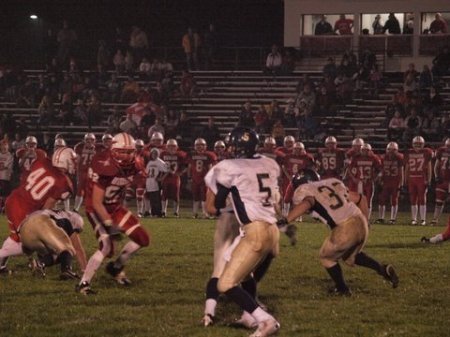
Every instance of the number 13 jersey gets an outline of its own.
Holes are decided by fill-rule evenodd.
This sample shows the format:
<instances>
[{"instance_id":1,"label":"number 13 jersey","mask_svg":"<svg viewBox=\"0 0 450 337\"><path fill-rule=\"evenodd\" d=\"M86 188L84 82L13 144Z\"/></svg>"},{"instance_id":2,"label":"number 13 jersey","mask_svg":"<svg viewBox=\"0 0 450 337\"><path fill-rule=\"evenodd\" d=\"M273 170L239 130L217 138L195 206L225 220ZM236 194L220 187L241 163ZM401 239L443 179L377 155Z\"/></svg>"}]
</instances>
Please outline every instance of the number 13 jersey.
<instances>
[{"instance_id":1,"label":"number 13 jersey","mask_svg":"<svg viewBox=\"0 0 450 337\"><path fill-rule=\"evenodd\" d=\"M276 214L274 205L278 200L279 190L277 181L280 174L280 170L279 166L273 159L262 156L255 156L254 158L248 159L230 159L224 160L213 166L205 177L206 185L217 195L219 188L225 188L229 191L235 214L242 226L255 221L264 221L270 223L276 223Z\"/></svg>"},{"instance_id":2,"label":"number 13 jersey","mask_svg":"<svg viewBox=\"0 0 450 337\"><path fill-rule=\"evenodd\" d=\"M309 183L300 186L295 190L293 200L294 204L296 205L302 202L305 198L310 197L314 199L314 205L311 209L311 211L315 212L324 223L328 224L332 229L349 218L355 216L363 215L360 210L353 202L348 201L348 190L341 180L333 178L323 180Z\"/></svg>"}]
</instances>

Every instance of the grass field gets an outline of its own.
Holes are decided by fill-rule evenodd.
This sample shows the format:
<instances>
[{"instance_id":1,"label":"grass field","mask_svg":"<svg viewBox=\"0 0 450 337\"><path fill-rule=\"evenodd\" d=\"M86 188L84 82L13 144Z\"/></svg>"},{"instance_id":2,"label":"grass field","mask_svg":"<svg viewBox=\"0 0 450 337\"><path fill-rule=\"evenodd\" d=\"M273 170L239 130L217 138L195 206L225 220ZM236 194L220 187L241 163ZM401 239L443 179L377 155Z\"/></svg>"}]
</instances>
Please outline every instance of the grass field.
<instances>
[{"instance_id":1,"label":"grass field","mask_svg":"<svg viewBox=\"0 0 450 337\"><path fill-rule=\"evenodd\" d=\"M87 297L74 292L75 283L71 281L58 281L58 268L49 269L45 280L31 275L25 258L10 259L10 267L14 269L13 275L0 277L0 336L228 336L247 336L251 331L230 327L229 323L240 315L238 308L223 298L218 307L218 323L212 327L205 328L199 323L203 315L204 287L212 269L212 244L214 220L169 219L144 219L145 226L152 234L152 246L140 252L130 263L127 270L133 285L128 288L121 288L110 279L102 266L93 282L93 288L98 291L97 295ZM374 225L365 252L381 261L394 264L400 278L400 287L394 290L380 277L369 269L342 267L353 294L350 298L329 297L327 290L332 284L318 260L318 250L327 232L324 225L307 221L300 225L298 246L291 248L286 237L281 238L281 254L272 266L259 288L260 298L281 322L280 336L399 337L446 337L450 336L448 321L450 314L450 244L427 246L419 242L420 237L440 232L444 227L414 227L403 225ZM88 223L82 237L89 256L95 249L95 239ZM7 233L5 218L0 216L0 235L3 241ZM407 223L406 214L401 214L400 219ZM442 223L449 217L444 213Z\"/></svg>"}]
</instances>

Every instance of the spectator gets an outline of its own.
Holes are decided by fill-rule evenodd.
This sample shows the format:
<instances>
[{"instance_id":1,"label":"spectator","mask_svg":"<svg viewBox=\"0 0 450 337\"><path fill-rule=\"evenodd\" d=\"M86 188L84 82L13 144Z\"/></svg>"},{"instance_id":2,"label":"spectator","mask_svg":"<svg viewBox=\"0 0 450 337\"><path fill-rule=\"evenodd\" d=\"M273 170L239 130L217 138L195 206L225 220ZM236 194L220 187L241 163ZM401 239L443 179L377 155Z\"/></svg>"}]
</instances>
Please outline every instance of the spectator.
<instances>
[{"instance_id":1,"label":"spectator","mask_svg":"<svg viewBox=\"0 0 450 337\"><path fill-rule=\"evenodd\" d=\"M414 21L410 19L411 20L408 20L403 29L403 34L406 35L413 35L414 33Z\"/></svg>"},{"instance_id":2,"label":"spectator","mask_svg":"<svg viewBox=\"0 0 450 337\"><path fill-rule=\"evenodd\" d=\"M450 133L450 115L449 117L448 114L442 117L441 122L439 133L439 134L442 138L443 141L448 138L448 136Z\"/></svg>"},{"instance_id":3,"label":"spectator","mask_svg":"<svg viewBox=\"0 0 450 337\"><path fill-rule=\"evenodd\" d=\"M403 85L403 88L405 92L406 93L415 91L417 88L417 83L415 77L412 73L410 73L406 75Z\"/></svg>"},{"instance_id":4,"label":"spectator","mask_svg":"<svg viewBox=\"0 0 450 337\"><path fill-rule=\"evenodd\" d=\"M400 141L404 132L405 128L405 122L403 118L402 119L401 114L399 110L395 110L394 116L390 119L388 127L388 131L387 135L389 140L392 141Z\"/></svg>"},{"instance_id":5,"label":"spectator","mask_svg":"<svg viewBox=\"0 0 450 337\"><path fill-rule=\"evenodd\" d=\"M253 117L254 123L254 128L257 133L265 133L268 121L269 118L267 113L266 108L263 104L261 104L258 110L254 115Z\"/></svg>"},{"instance_id":6,"label":"spectator","mask_svg":"<svg viewBox=\"0 0 450 337\"><path fill-rule=\"evenodd\" d=\"M135 102L139 94L140 90L139 84L136 82L132 76L129 76L123 85L122 90L120 101L123 103L128 103Z\"/></svg>"},{"instance_id":7,"label":"spectator","mask_svg":"<svg viewBox=\"0 0 450 337\"><path fill-rule=\"evenodd\" d=\"M134 65L135 59L131 50L127 50L125 57L125 71L129 74L133 73L135 68Z\"/></svg>"},{"instance_id":8,"label":"spectator","mask_svg":"<svg viewBox=\"0 0 450 337\"><path fill-rule=\"evenodd\" d=\"M442 51L438 53L434 59L433 60L433 65L432 69L433 75L437 77L444 76L449 74L450 66L450 51L449 47L444 47Z\"/></svg>"},{"instance_id":9,"label":"spectator","mask_svg":"<svg viewBox=\"0 0 450 337\"><path fill-rule=\"evenodd\" d=\"M392 98L392 104L395 106L400 106L403 111L407 101L407 98L404 90L402 86L401 88L399 88Z\"/></svg>"},{"instance_id":10,"label":"spectator","mask_svg":"<svg viewBox=\"0 0 450 337\"><path fill-rule=\"evenodd\" d=\"M153 125L149 127L147 134L148 135L148 139L151 139L152 135L156 132L159 132L163 134L164 136L165 132L165 129L162 123L162 119L160 117L156 117Z\"/></svg>"},{"instance_id":11,"label":"spectator","mask_svg":"<svg viewBox=\"0 0 450 337\"><path fill-rule=\"evenodd\" d=\"M139 74L141 79L146 80L150 79L150 78L152 71L152 66L153 66L146 57L143 57L141 63L140 63L138 68Z\"/></svg>"},{"instance_id":12,"label":"spectator","mask_svg":"<svg viewBox=\"0 0 450 337\"><path fill-rule=\"evenodd\" d=\"M404 82L409 74L410 74L415 78L420 74L415 70L415 65L414 63L410 63L408 66L408 69L404 72L403 77Z\"/></svg>"},{"instance_id":13,"label":"spectator","mask_svg":"<svg viewBox=\"0 0 450 337\"><path fill-rule=\"evenodd\" d=\"M430 141L439 141L441 137L439 133L441 126L440 119L435 116L434 110L431 106L425 110L425 117L423 118L421 127L422 129L422 133L425 138L426 139Z\"/></svg>"},{"instance_id":14,"label":"spectator","mask_svg":"<svg viewBox=\"0 0 450 337\"><path fill-rule=\"evenodd\" d=\"M423 68L423 69L419 76L419 89L422 91L429 88L433 85L434 81L433 80L433 75L428 65L424 65Z\"/></svg>"},{"instance_id":15,"label":"spectator","mask_svg":"<svg viewBox=\"0 0 450 337\"><path fill-rule=\"evenodd\" d=\"M73 119L75 123L79 123L83 125L87 125L88 123L88 118L87 107L83 99L78 99L74 104L75 107L73 111Z\"/></svg>"},{"instance_id":16,"label":"spectator","mask_svg":"<svg viewBox=\"0 0 450 337\"><path fill-rule=\"evenodd\" d=\"M125 68L125 57L120 49L117 49L116 53L113 58L113 63L115 70L117 74L121 74L124 72Z\"/></svg>"},{"instance_id":17,"label":"spectator","mask_svg":"<svg viewBox=\"0 0 450 337\"><path fill-rule=\"evenodd\" d=\"M353 21L352 19L347 19L345 15L341 14L339 19L335 22L334 31L339 33L339 35L352 35Z\"/></svg>"},{"instance_id":18,"label":"spectator","mask_svg":"<svg viewBox=\"0 0 450 337\"><path fill-rule=\"evenodd\" d=\"M282 119L281 122L287 127L295 127L296 123L295 118L296 110L299 110L295 108L295 101L293 98L289 98L291 99L288 99L284 114L285 117L284 124Z\"/></svg>"},{"instance_id":19,"label":"spectator","mask_svg":"<svg viewBox=\"0 0 450 337\"><path fill-rule=\"evenodd\" d=\"M138 27L137 26L133 26L131 30L130 36L130 40L129 45L132 51L132 53L134 58L134 62L140 62L146 54L148 50L149 46L148 38L146 33Z\"/></svg>"},{"instance_id":20,"label":"spectator","mask_svg":"<svg viewBox=\"0 0 450 337\"><path fill-rule=\"evenodd\" d=\"M272 45L271 51L267 56L266 61L265 72L267 73L276 75L280 73L282 62L283 61L281 53L278 50L278 46L274 44L275 45Z\"/></svg>"},{"instance_id":21,"label":"spectator","mask_svg":"<svg viewBox=\"0 0 450 337\"><path fill-rule=\"evenodd\" d=\"M135 121L133 119L131 114L127 114L125 120L120 123L119 127L122 132L128 133L134 135L136 131L137 127L137 125Z\"/></svg>"},{"instance_id":22,"label":"spectator","mask_svg":"<svg viewBox=\"0 0 450 337\"><path fill-rule=\"evenodd\" d=\"M372 22L373 34L375 35L384 34L383 27L383 26L380 20L381 18L381 17L378 13L375 17L373 24Z\"/></svg>"},{"instance_id":23,"label":"spectator","mask_svg":"<svg viewBox=\"0 0 450 337\"><path fill-rule=\"evenodd\" d=\"M187 69L189 70L198 69L198 53L201 43L199 35L190 27L189 27L186 34L183 35L182 40L182 46L184 50L186 57Z\"/></svg>"},{"instance_id":24,"label":"spectator","mask_svg":"<svg viewBox=\"0 0 450 337\"><path fill-rule=\"evenodd\" d=\"M443 19L441 14L440 13L436 13L435 18L435 20L431 22L430 27L429 29L431 34L446 34L448 33L448 29L446 21Z\"/></svg>"},{"instance_id":25,"label":"spectator","mask_svg":"<svg viewBox=\"0 0 450 337\"><path fill-rule=\"evenodd\" d=\"M88 99L87 102L88 126L97 125L99 125L103 120L103 116L102 103L99 97L96 93L92 93Z\"/></svg>"},{"instance_id":26,"label":"spectator","mask_svg":"<svg viewBox=\"0 0 450 337\"><path fill-rule=\"evenodd\" d=\"M314 109L315 104L316 100L316 96L314 91L312 87L308 84L306 84L303 88L303 89L296 97L295 107L298 108L301 101L304 101L306 105L312 109Z\"/></svg>"},{"instance_id":27,"label":"spectator","mask_svg":"<svg viewBox=\"0 0 450 337\"><path fill-rule=\"evenodd\" d=\"M20 107L34 107L35 105L35 99L36 89L33 83L30 78L26 78L24 83L20 85L19 84L17 99L17 106Z\"/></svg>"},{"instance_id":28,"label":"spectator","mask_svg":"<svg viewBox=\"0 0 450 337\"><path fill-rule=\"evenodd\" d=\"M420 116L418 116L418 113L416 108L412 108L410 112L410 115L406 117L405 122L405 130L403 136L403 138L404 142L409 143L411 142L412 138L420 134L420 129L422 125L422 120Z\"/></svg>"},{"instance_id":29,"label":"spectator","mask_svg":"<svg viewBox=\"0 0 450 337\"><path fill-rule=\"evenodd\" d=\"M284 127L281 120L276 120L274 124L273 125L271 135L276 141L277 145L280 146L283 144L283 140L286 134L285 131Z\"/></svg>"},{"instance_id":30,"label":"spectator","mask_svg":"<svg viewBox=\"0 0 450 337\"><path fill-rule=\"evenodd\" d=\"M337 67L335 61L333 57L329 57L328 59L328 63L323 67L323 76L326 77L331 77L334 81L334 79L337 75Z\"/></svg>"},{"instance_id":31,"label":"spectator","mask_svg":"<svg viewBox=\"0 0 450 337\"><path fill-rule=\"evenodd\" d=\"M197 138L196 137L193 131L194 127L191 119L190 119L185 111L182 111L180 115L180 119L177 130L177 134L176 139L180 140L179 144L181 148L187 148L192 144L193 140L193 138Z\"/></svg>"},{"instance_id":32,"label":"spectator","mask_svg":"<svg viewBox=\"0 0 450 337\"><path fill-rule=\"evenodd\" d=\"M283 122L284 120L284 112L282 108L279 105L278 101L275 99L273 99L267 110L267 112L271 121L280 120Z\"/></svg>"},{"instance_id":33,"label":"spectator","mask_svg":"<svg viewBox=\"0 0 450 337\"><path fill-rule=\"evenodd\" d=\"M161 62L158 58L154 58L151 64L149 75L150 78L150 76L158 81L160 81L162 78L164 74L163 71L163 66Z\"/></svg>"},{"instance_id":34,"label":"spectator","mask_svg":"<svg viewBox=\"0 0 450 337\"><path fill-rule=\"evenodd\" d=\"M112 75L111 73L111 78L106 83L106 93L107 99L111 102L115 103L118 102L120 96L121 90L121 83L118 81L117 76L114 72Z\"/></svg>"},{"instance_id":35,"label":"spectator","mask_svg":"<svg viewBox=\"0 0 450 337\"><path fill-rule=\"evenodd\" d=\"M302 115L298 116L297 124L298 130L298 139L304 139L308 140L310 139L314 139L316 134L318 130L318 123L316 119L314 117L310 108L307 107Z\"/></svg>"},{"instance_id":36,"label":"spectator","mask_svg":"<svg viewBox=\"0 0 450 337\"><path fill-rule=\"evenodd\" d=\"M312 89L315 85L313 81L312 81L307 73L304 73L300 79L298 81L296 87L296 92L299 93L302 91L304 86L309 84Z\"/></svg>"},{"instance_id":37,"label":"spectator","mask_svg":"<svg viewBox=\"0 0 450 337\"><path fill-rule=\"evenodd\" d=\"M294 56L295 50L292 48L287 48L282 56L281 74L286 75L288 75L292 73L295 69L296 64L296 60L295 55Z\"/></svg>"},{"instance_id":38,"label":"spectator","mask_svg":"<svg viewBox=\"0 0 450 337\"><path fill-rule=\"evenodd\" d=\"M15 153L18 149L26 147L25 146L25 139L19 132L14 134L14 139L11 144L11 148L13 153Z\"/></svg>"},{"instance_id":39,"label":"spectator","mask_svg":"<svg viewBox=\"0 0 450 337\"><path fill-rule=\"evenodd\" d=\"M106 122L108 126L108 130L107 133L114 134L120 132L120 124L123 113L120 107L116 105L116 106L113 107L113 112L108 115L107 120Z\"/></svg>"},{"instance_id":40,"label":"spectator","mask_svg":"<svg viewBox=\"0 0 450 337\"><path fill-rule=\"evenodd\" d=\"M39 115L38 124L42 126L42 125L46 125L50 124L54 121L55 115L55 109L53 99L51 95L47 92L41 100L38 107L38 113Z\"/></svg>"},{"instance_id":41,"label":"spectator","mask_svg":"<svg viewBox=\"0 0 450 337\"><path fill-rule=\"evenodd\" d=\"M436 110L439 110L444 102L444 100L435 87L430 87L428 95L425 96L423 104L426 107L432 108Z\"/></svg>"},{"instance_id":42,"label":"spectator","mask_svg":"<svg viewBox=\"0 0 450 337\"><path fill-rule=\"evenodd\" d=\"M179 122L179 117L176 111L170 108L165 116L164 122L165 130L165 134L167 139L176 137L176 132Z\"/></svg>"},{"instance_id":43,"label":"spectator","mask_svg":"<svg viewBox=\"0 0 450 337\"><path fill-rule=\"evenodd\" d=\"M63 28L58 32L57 36L58 48L57 57L57 61L60 66L64 66L68 59L71 55L74 48L75 41L77 40L77 35L75 31L69 27L68 21L64 20L63 23Z\"/></svg>"},{"instance_id":44,"label":"spectator","mask_svg":"<svg viewBox=\"0 0 450 337\"><path fill-rule=\"evenodd\" d=\"M218 40L216 32L215 27L212 23L210 23L207 30L204 35L203 44L205 70L209 70L213 64L216 54L218 46Z\"/></svg>"},{"instance_id":45,"label":"spectator","mask_svg":"<svg viewBox=\"0 0 450 337\"><path fill-rule=\"evenodd\" d=\"M97 54L97 68L99 73L101 73L107 70L109 65L110 59L110 53L107 47L106 42L105 40L100 40L98 49Z\"/></svg>"},{"instance_id":46,"label":"spectator","mask_svg":"<svg viewBox=\"0 0 450 337\"><path fill-rule=\"evenodd\" d=\"M374 64L370 72L369 79L369 83L370 95L373 97L378 97L379 91L379 89L381 85L382 78L382 74L379 69L377 64Z\"/></svg>"},{"instance_id":47,"label":"spectator","mask_svg":"<svg viewBox=\"0 0 450 337\"><path fill-rule=\"evenodd\" d=\"M325 86L321 86L319 91L316 96L316 107L314 113L318 116L331 116L335 115L335 108L334 104L335 104L333 97L332 96L328 94L327 89Z\"/></svg>"},{"instance_id":48,"label":"spectator","mask_svg":"<svg viewBox=\"0 0 450 337\"><path fill-rule=\"evenodd\" d=\"M202 138L204 138L207 143L208 149L212 151L214 147L214 143L218 140L220 140L220 132L216 125L214 121L214 118L210 116L208 119L208 123L203 129L200 134Z\"/></svg>"},{"instance_id":49,"label":"spectator","mask_svg":"<svg viewBox=\"0 0 450 337\"><path fill-rule=\"evenodd\" d=\"M344 57L341 62L340 66L338 68L337 72L343 74L345 78L352 79L353 79L358 70L356 66L356 64L350 64L349 59L345 57Z\"/></svg>"},{"instance_id":50,"label":"spectator","mask_svg":"<svg viewBox=\"0 0 450 337\"><path fill-rule=\"evenodd\" d=\"M253 114L254 116L252 105L249 99L243 105L241 108L240 114L239 115L238 126L251 127L255 126L254 125L254 121Z\"/></svg>"},{"instance_id":51,"label":"spectator","mask_svg":"<svg viewBox=\"0 0 450 337\"><path fill-rule=\"evenodd\" d=\"M333 33L333 29L331 25L327 20L327 16L326 15L322 15L320 21L316 24L314 34L317 35L332 35Z\"/></svg>"},{"instance_id":52,"label":"spectator","mask_svg":"<svg viewBox=\"0 0 450 337\"><path fill-rule=\"evenodd\" d=\"M401 34L401 32L400 25L398 20L395 16L394 13L390 13L388 17L388 19L385 23L384 27L383 28L383 33L387 32L386 31L390 34Z\"/></svg>"},{"instance_id":53,"label":"spectator","mask_svg":"<svg viewBox=\"0 0 450 337\"><path fill-rule=\"evenodd\" d=\"M193 96L196 90L196 83L194 78L190 72L183 69L180 81L180 93L183 97L190 98Z\"/></svg>"}]
</instances>

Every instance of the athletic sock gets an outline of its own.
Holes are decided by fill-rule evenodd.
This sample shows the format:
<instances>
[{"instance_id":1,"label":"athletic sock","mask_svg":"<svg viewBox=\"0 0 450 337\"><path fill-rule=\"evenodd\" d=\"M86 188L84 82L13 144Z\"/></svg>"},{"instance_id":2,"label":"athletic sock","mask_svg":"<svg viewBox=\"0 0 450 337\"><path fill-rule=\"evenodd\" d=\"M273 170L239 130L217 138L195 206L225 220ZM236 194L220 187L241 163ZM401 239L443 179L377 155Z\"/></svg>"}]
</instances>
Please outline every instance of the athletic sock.
<instances>
[{"instance_id":1,"label":"athletic sock","mask_svg":"<svg viewBox=\"0 0 450 337\"><path fill-rule=\"evenodd\" d=\"M375 271L381 275L384 269L382 265L378 262L363 252L359 252L355 257L355 264L368 268L369 268Z\"/></svg>"},{"instance_id":2,"label":"athletic sock","mask_svg":"<svg viewBox=\"0 0 450 337\"><path fill-rule=\"evenodd\" d=\"M226 291L225 294L237 304L238 304L241 309L248 312L252 313L259 307L255 300L243 289L240 287L236 286Z\"/></svg>"},{"instance_id":3,"label":"athletic sock","mask_svg":"<svg viewBox=\"0 0 450 337\"><path fill-rule=\"evenodd\" d=\"M420 217L422 221L425 221L426 219L426 205L420 205L419 207Z\"/></svg>"},{"instance_id":4,"label":"athletic sock","mask_svg":"<svg viewBox=\"0 0 450 337\"><path fill-rule=\"evenodd\" d=\"M417 205L411 205L411 212L412 220L417 221L418 207Z\"/></svg>"},{"instance_id":5,"label":"athletic sock","mask_svg":"<svg viewBox=\"0 0 450 337\"><path fill-rule=\"evenodd\" d=\"M250 277L250 278L242 282L241 283L242 288L253 298L255 299L256 297L257 285L255 279L252 277Z\"/></svg>"},{"instance_id":6,"label":"athletic sock","mask_svg":"<svg viewBox=\"0 0 450 337\"><path fill-rule=\"evenodd\" d=\"M398 205L394 206L391 206L391 220L396 220L397 215L398 211Z\"/></svg>"},{"instance_id":7,"label":"athletic sock","mask_svg":"<svg viewBox=\"0 0 450 337\"><path fill-rule=\"evenodd\" d=\"M434 213L433 218L433 219L438 220L443 211L444 207L444 204L440 205L436 204Z\"/></svg>"},{"instance_id":8,"label":"athletic sock","mask_svg":"<svg viewBox=\"0 0 450 337\"><path fill-rule=\"evenodd\" d=\"M379 209L379 219L384 219L385 217L385 208L384 204L382 207L380 204Z\"/></svg>"},{"instance_id":9,"label":"athletic sock","mask_svg":"<svg viewBox=\"0 0 450 337\"><path fill-rule=\"evenodd\" d=\"M337 289L341 291L347 291L348 287L345 282L341 268L338 262L333 266L334 267L326 268L326 270L332 279L335 283Z\"/></svg>"}]
</instances>

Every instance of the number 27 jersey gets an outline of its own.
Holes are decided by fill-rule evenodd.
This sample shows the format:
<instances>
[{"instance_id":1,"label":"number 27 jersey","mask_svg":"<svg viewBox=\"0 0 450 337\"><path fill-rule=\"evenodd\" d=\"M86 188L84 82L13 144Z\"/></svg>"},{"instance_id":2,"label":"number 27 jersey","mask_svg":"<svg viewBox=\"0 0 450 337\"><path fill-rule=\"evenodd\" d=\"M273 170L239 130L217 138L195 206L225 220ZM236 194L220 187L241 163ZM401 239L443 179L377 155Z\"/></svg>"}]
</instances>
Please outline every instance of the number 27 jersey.
<instances>
[{"instance_id":1,"label":"number 27 jersey","mask_svg":"<svg viewBox=\"0 0 450 337\"><path fill-rule=\"evenodd\" d=\"M294 204L296 205L302 202L305 198L310 197L314 199L314 205L311 210L318 214L320 219L332 228L333 228L349 218L353 216L363 215L362 214L358 207L353 203L348 200L348 190L341 180L331 178L315 182L308 183L300 186L295 190L293 200Z\"/></svg>"},{"instance_id":2,"label":"number 27 jersey","mask_svg":"<svg viewBox=\"0 0 450 337\"><path fill-rule=\"evenodd\" d=\"M278 178L280 175L280 169L278 164L272 159L263 156L250 159L235 159L223 160L211 168L205 178L206 185L217 195L220 186L222 186L230 192L232 202L235 213L242 226L254 221L263 221L271 223L275 223L276 221L274 204L277 200L277 195L279 194L278 183Z\"/></svg>"}]
</instances>

